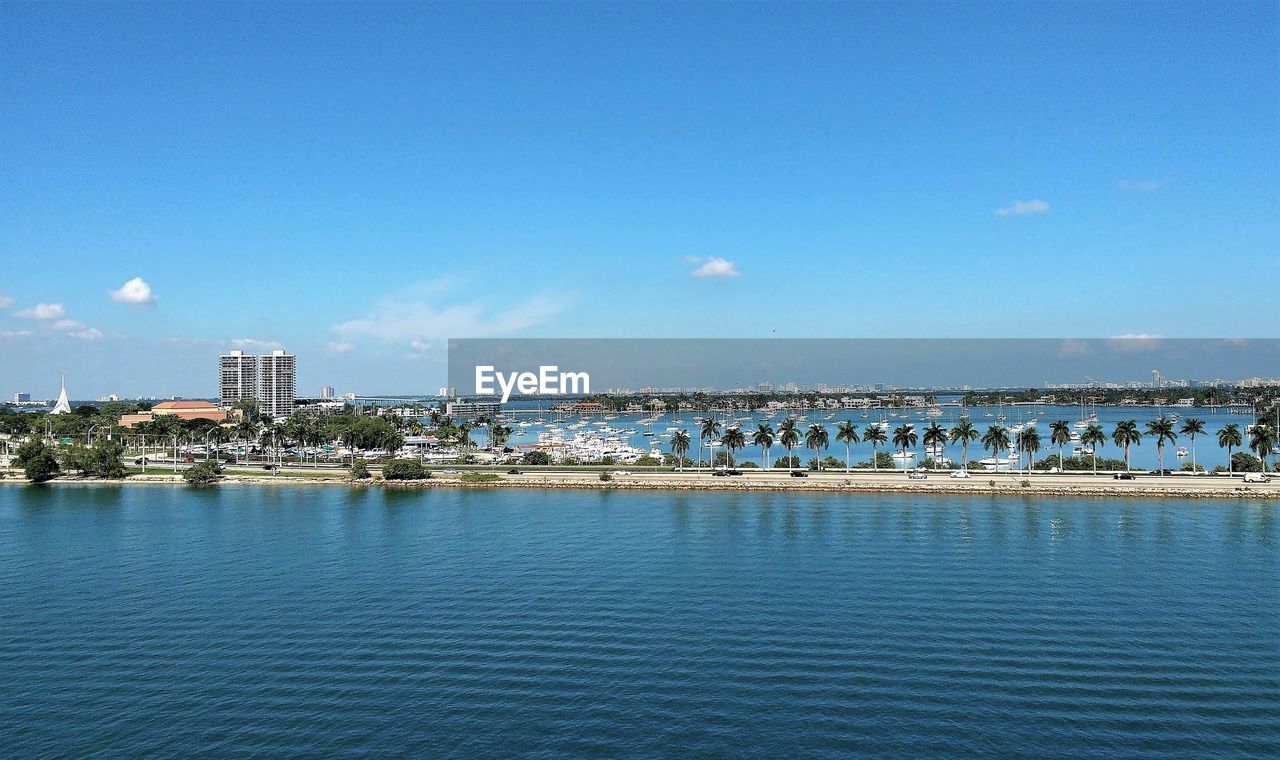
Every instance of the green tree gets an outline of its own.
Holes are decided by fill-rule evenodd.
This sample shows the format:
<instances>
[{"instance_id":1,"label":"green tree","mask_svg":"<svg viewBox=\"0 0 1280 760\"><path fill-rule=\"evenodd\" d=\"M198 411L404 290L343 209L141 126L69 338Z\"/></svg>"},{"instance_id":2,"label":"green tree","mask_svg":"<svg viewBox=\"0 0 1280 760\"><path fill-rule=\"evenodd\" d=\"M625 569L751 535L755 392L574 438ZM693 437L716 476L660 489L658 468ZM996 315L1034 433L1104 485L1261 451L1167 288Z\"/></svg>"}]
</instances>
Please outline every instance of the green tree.
<instances>
[{"instance_id":1,"label":"green tree","mask_svg":"<svg viewBox=\"0 0 1280 760\"><path fill-rule=\"evenodd\" d=\"M805 438L805 443L806 447L813 449L815 454L815 461L819 458L822 450L826 449L829 445L829 437L828 432L824 426L817 424L811 424L808 428ZM820 470L821 468L820 463L815 469Z\"/></svg>"},{"instance_id":2,"label":"green tree","mask_svg":"<svg viewBox=\"0 0 1280 760\"><path fill-rule=\"evenodd\" d=\"M779 442L788 450L788 470L792 470L791 463L797 461L793 454L793 448L800 443L800 437L796 422L792 418L788 418L779 425Z\"/></svg>"},{"instance_id":3,"label":"green tree","mask_svg":"<svg viewBox=\"0 0 1280 760\"><path fill-rule=\"evenodd\" d=\"M1266 466L1265 457L1271 454L1276 445L1276 433L1267 425L1260 423L1253 426L1249 433L1250 439L1249 446L1257 455L1260 463L1262 472L1266 474Z\"/></svg>"},{"instance_id":4,"label":"green tree","mask_svg":"<svg viewBox=\"0 0 1280 760\"><path fill-rule=\"evenodd\" d=\"M709 445L719 435L720 431L720 426L717 420L713 416L709 416L703 420L700 431L699 440L699 466L701 466L701 460L700 455L703 439L707 440Z\"/></svg>"},{"instance_id":5,"label":"green tree","mask_svg":"<svg viewBox=\"0 0 1280 760\"><path fill-rule=\"evenodd\" d=\"M33 447L26 444L20 446L14 461L23 468L25 477L33 483L43 483L56 477L60 472L60 466L53 452L41 442L35 440Z\"/></svg>"},{"instance_id":6,"label":"green tree","mask_svg":"<svg viewBox=\"0 0 1280 760\"><path fill-rule=\"evenodd\" d=\"M1218 445L1222 448L1227 448L1229 461L1228 470L1228 474L1234 474L1234 458L1232 453L1234 448L1241 446L1243 441L1238 423L1230 423L1221 428L1217 435Z\"/></svg>"},{"instance_id":7,"label":"green tree","mask_svg":"<svg viewBox=\"0 0 1280 760\"><path fill-rule=\"evenodd\" d=\"M884 427L878 424L874 424L867 427L862 436L863 442L871 443L872 449L872 470L877 472L879 464L879 459L877 455L877 446L884 445L889 441Z\"/></svg>"},{"instance_id":8,"label":"green tree","mask_svg":"<svg viewBox=\"0 0 1280 760\"><path fill-rule=\"evenodd\" d=\"M1051 434L1050 439L1053 444L1058 446L1059 450L1059 472L1064 471L1065 466L1064 461L1064 446L1071 441L1071 432L1070 423L1066 420L1058 420L1050 424L1050 428Z\"/></svg>"},{"instance_id":9,"label":"green tree","mask_svg":"<svg viewBox=\"0 0 1280 760\"><path fill-rule=\"evenodd\" d=\"M672 435L671 444L672 451L677 460L677 468L682 472L685 459L691 444L691 438L688 431L683 429L677 431Z\"/></svg>"},{"instance_id":10,"label":"green tree","mask_svg":"<svg viewBox=\"0 0 1280 760\"><path fill-rule=\"evenodd\" d=\"M946 429L936 422L932 422L925 430L921 440L927 449L941 450L941 455L945 457L945 449L948 438Z\"/></svg>"},{"instance_id":11,"label":"green tree","mask_svg":"<svg viewBox=\"0 0 1280 760\"><path fill-rule=\"evenodd\" d=\"M1172 443L1176 442L1177 437L1172 421L1162 416L1155 420L1147 422L1147 434L1156 438L1158 454L1158 466L1163 476L1163 449L1166 442Z\"/></svg>"},{"instance_id":12,"label":"green tree","mask_svg":"<svg viewBox=\"0 0 1280 760\"><path fill-rule=\"evenodd\" d=\"M122 461L124 454L124 448L121 444L105 439L100 439L86 450L83 462L86 473L105 479L120 479L125 477L126 471Z\"/></svg>"},{"instance_id":13,"label":"green tree","mask_svg":"<svg viewBox=\"0 0 1280 760\"><path fill-rule=\"evenodd\" d=\"M371 478L371 473L365 461L361 459L354 459L350 469L350 474L352 478L360 480Z\"/></svg>"},{"instance_id":14,"label":"green tree","mask_svg":"<svg viewBox=\"0 0 1280 760\"><path fill-rule=\"evenodd\" d=\"M1027 458L1027 466L1029 475L1034 459L1034 455L1041 449L1041 437L1036 427L1032 426L1024 429L1017 434L1017 442L1020 453L1020 460L1024 454Z\"/></svg>"},{"instance_id":15,"label":"green tree","mask_svg":"<svg viewBox=\"0 0 1280 760\"><path fill-rule=\"evenodd\" d=\"M991 450L996 461L996 468L998 471L1001 457L1001 452L1010 448L1010 440L1008 430L1002 426L996 425L991 425L982 437L981 441L985 450Z\"/></svg>"},{"instance_id":16,"label":"green tree","mask_svg":"<svg viewBox=\"0 0 1280 760\"><path fill-rule=\"evenodd\" d=\"M1198 418L1190 417L1185 420L1180 431L1183 434L1188 436L1191 442L1192 454L1192 472L1197 471L1196 441L1197 436L1206 434L1206 429L1204 421Z\"/></svg>"},{"instance_id":17,"label":"green tree","mask_svg":"<svg viewBox=\"0 0 1280 760\"><path fill-rule=\"evenodd\" d=\"M955 443L959 442L962 446L962 469L967 470L967 450L969 445L981 437L979 432L969 419L966 417L959 420L951 429L949 433L950 442Z\"/></svg>"},{"instance_id":18,"label":"green tree","mask_svg":"<svg viewBox=\"0 0 1280 760\"><path fill-rule=\"evenodd\" d=\"M760 423L751 440L753 444L761 447L761 466L765 468L769 467L768 460L770 450L774 442L774 432L771 426L766 423Z\"/></svg>"},{"instance_id":19,"label":"green tree","mask_svg":"<svg viewBox=\"0 0 1280 760\"><path fill-rule=\"evenodd\" d=\"M728 453L729 466L734 466L736 461L734 455L737 450L744 447L746 443L745 435L740 428L733 428L725 431L721 439Z\"/></svg>"},{"instance_id":20,"label":"green tree","mask_svg":"<svg viewBox=\"0 0 1280 760\"><path fill-rule=\"evenodd\" d=\"M1092 456L1093 474L1097 475L1097 451L1098 447L1104 446L1107 440L1105 432L1101 426L1097 424L1089 424L1081 436L1081 443L1089 448Z\"/></svg>"},{"instance_id":21,"label":"green tree","mask_svg":"<svg viewBox=\"0 0 1280 760\"><path fill-rule=\"evenodd\" d=\"M1117 423L1113 431L1112 440L1123 449L1126 471L1130 471L1130 447L1141 443L1142 435L1138 428L1135 420L1124 420Z\"/></svg>"},{"instance_id":22,"label":"green tree","mask_svg":"<svg viewBox=\"0 0 1280 760\"><path fill-rule=\"evenodd\" d=\"M908 449L916 446L918 438L913 425L909 424L904 424L894 430L892 443L895 447L901 451L904 471L904 475L909 469L907 466L908 459L907 454Z\"/></svg>"},{"instance_id":23,"label":"green tree","mask_svg":"<svg viewBox=\"0 0 1280 760\"><path fill-rule=\"evenodd\" d=\"M851 445L856 444L859 440L857 425L851 421L847 420L837 424L836 441L845 443L846 449L845 472L849 474L851 467Z\"/></svg>"}]
</instances>

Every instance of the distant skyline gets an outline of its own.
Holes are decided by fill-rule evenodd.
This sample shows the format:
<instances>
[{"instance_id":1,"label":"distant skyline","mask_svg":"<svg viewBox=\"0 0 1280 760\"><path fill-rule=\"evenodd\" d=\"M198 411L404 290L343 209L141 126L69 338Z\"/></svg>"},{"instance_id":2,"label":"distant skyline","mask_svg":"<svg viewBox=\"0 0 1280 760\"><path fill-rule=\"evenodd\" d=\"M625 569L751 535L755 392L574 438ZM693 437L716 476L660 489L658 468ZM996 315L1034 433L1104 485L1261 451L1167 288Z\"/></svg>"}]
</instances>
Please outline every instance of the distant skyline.
<instances>
[{"instance_id":1,"label":"distant skyline","mask_svg":"<svg viewBox=\"0 0 1280 760\"><path fill-rule=\"evenodd\" d=\"M465 337L1272 337L1280 257L1280 59L1276 3L455 4L0 4L0 399L20 390L51 398L64 372L71 396L214 396L218 354L284 347L298 356L298 391L431 392L445 383L445 341Z\"/></svg>"}]
</instances>

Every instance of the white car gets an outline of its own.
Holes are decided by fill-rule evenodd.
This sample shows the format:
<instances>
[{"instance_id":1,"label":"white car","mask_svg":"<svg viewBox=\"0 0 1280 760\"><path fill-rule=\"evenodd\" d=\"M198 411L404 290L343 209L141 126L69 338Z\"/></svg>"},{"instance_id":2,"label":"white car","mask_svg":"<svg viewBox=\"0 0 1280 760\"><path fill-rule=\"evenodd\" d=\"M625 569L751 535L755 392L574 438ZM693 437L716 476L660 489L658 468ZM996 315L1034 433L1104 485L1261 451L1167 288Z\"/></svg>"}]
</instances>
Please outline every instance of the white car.
<instances>
[{"instance_id":1,"label":"white car","mask_svg":"<svg viewBox=\"0 0 1280 760\"><path fill-rule=\"evenodd\" d=\"M609 473L613 476L628 476L632 474L630 471L622 470L616 470Z\"/></svg>"},{"instance_id":2,"label":"white car","mask_svg":"<svg viewBox=\"0 0 1280 760\"><path fill-rule=\"evenodd\" d=\"M971 477L970 473L966 470L958 470L951 473L949 477L956 479L967 479Z\"/></svg>"},{"instance_id":3,"label":"white car","mask_svg":"<svg viewBox=\"0 0 1280 760\"><path fill-rule=\"evenodd\" d=\"M909 479L927 479L927 475L924 471L918 470L913 470L908 475Z\"/></svg>"},{"instance_id":4,"label":"white car","mask_svg":"<svg viewBox=\"0 0 1280 760\"><path fill-rule=\"evenodd\" d=\"M444 469L440 471L443 474L448 474L452 475L461 473L461 471L457 469Z\"/></svg>"},{"instance_id":5,"label":"white car","mask_svg":"<svg viewBox=\"0 0 1280 760\"><path fill-rule=\"evenodd\" d=\"M1258 472L1248 472L1244 474L1243 480L1247 483L1270 483L1270 477L1264 473Z\"/></svg>"}]
</instances>

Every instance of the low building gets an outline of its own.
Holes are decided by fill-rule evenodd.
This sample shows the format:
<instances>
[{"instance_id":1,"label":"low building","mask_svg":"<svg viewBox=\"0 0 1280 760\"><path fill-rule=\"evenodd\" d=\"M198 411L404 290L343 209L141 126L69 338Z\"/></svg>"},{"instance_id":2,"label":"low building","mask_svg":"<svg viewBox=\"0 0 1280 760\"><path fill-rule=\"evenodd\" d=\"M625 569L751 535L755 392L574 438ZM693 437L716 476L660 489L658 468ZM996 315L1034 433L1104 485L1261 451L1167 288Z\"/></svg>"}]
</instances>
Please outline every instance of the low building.
<instances>
[{"instance_id":1,"label":"low building","mask_svg":"<svg viewBox=\"0 0 1280 760\"><path fill-rule=\"evenodd\" d=\"M203 401L167 401L156 404L150 411L123 415L120 422L121 427L131 428L140 423L152 422L155 418L163 416L170 416L182 421L200 419L212 420L221 424L227 421L228 415L226 411L220 408L215 404Z\"/></svg>"}]
</instances>

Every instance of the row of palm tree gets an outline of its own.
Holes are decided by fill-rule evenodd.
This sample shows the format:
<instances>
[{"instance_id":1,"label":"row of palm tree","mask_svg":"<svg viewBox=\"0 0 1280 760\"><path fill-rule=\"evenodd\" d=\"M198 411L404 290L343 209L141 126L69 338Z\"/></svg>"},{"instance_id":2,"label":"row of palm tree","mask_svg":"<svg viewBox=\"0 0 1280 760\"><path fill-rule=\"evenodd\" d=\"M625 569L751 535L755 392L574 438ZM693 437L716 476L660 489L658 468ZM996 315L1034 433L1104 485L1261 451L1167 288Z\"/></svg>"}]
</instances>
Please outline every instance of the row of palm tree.
<instances>
[{"instance_id":1,"label":"row of palm tree","mask_svg":"<svg viewBox=\"0 0 1280 760\"><path fill-rule=\"evenodd\" d=\"M1021 430L1011 439L1009 430L999 425L990 425L985 433L981 433L968 418L963 418L948 430L934 421L920 436L912 424L905 424L894 429L890 438L882 425L871 424L861 434L853 421L837 422L835 440L846 447L845 472L851 471L851 447L859 442L872 444L872 470L877 469L877 447L891 441L906 461L908 452L922 441L927 448L944 450L948 444L960 444L962 451L962 469L967 469L969 445L978 441L999 460L1004 451L1018 451L1020 469L1025 458L1028 473L1042 445L1041 435L1034 426ZM1177 431L1170 419L1161 417L1146 423L1145 435L1155 439L1160 470L1164 471L1163 454L1165 445L1176 443L1180 434L1188 436L1192 446L1192 469L1197 469L1195 446L1197 436L1207 434L1204 420L1189 417ZM776 431L767 423L760 423L749 442L761 448L761 467L771 467L771 447L777 442L788 450L788 471L794 467L793 451L802 441L796 421L789 418L781 422ZM699 462L704 439L711 447L717 436L728 451L731 462L735 452L748 444L745 434L736 426L721 434L720 424L711 417L702 422L698 440ZM1122 420L1114 428L1109 439L1122 449L1126 470L1130 470L1130 449L1142 443L1144 434L1135 420ZM1251 427L1249 446L1263 462L1277 447L1277 434L1265 425L1259 424ZM1057 420L1049 424L1049 442L1058 448L1060 470L1064 468L1065 446L1072 441L1071 424L1066 420ZM1097 449L1107 443L1108 435L1097 423L1088 425L1081 435L1081 444L1089 448L1093 462L1093 473L1097 472ZM825 426L811 423L803 437L804 446L813 450L816 457L829 446L830 440ZM1243 442L1238 424L1231 423L1218 430L1218 446L1228 449L1228 459ZM681 465L692 441L687 430L681 430L672 435L672 450Z\"/></svg>"}]
</instances>

